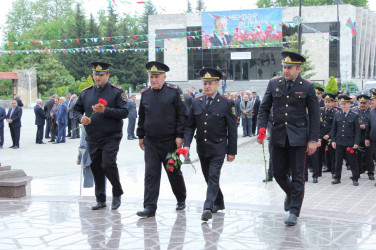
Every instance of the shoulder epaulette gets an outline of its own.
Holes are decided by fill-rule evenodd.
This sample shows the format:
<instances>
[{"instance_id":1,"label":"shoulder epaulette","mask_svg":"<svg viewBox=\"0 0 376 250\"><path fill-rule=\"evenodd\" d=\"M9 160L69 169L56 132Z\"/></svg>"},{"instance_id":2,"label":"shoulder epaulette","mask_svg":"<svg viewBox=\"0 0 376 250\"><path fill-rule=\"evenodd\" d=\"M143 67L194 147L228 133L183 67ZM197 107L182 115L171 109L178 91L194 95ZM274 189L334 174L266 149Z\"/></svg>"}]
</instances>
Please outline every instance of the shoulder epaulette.
<instances>
[{"instance_id":1,"label":"shoulder epaulette","mask_svg":"<svg viewBox=\"0 0 376 250\"><path fill-rule=\"evenodd\" d=\"M80 92L82 92L93 87L95 85L90 85L92 86L89 86L85 88Z\"/></svg>"},{"instance_id":2,"label":"shoulder epaulette","mask_svg":"<svg viewBox=\"0 0 376 250\"><path fill-rule=\"evenodd\" d=\"M233 101L225 96L221 95L220 97L221 97L227 100L228 101Z\"/></svg>"},{"instance_id":3,"label":"shoulder epaulette","mask_svg":"<svg viewBox=\"0 0 376 250\"><path fill-rule=\"evenodd\" d=\"M272 80L274 80L279 82L280 84L282 82L282 78L284 77L276 77L271 79Z\"/></svg>"},{"instance_id":4,"label":"shoulder epaulette","mask_svg":"<svg viewBox=\"0 0 376 250\"><path fill-rule=\"evenodd\" d=\"M111 84L111 86L120 90L121 90L123 89L119 86L114 84Z\"/></svg>"},{"instance_id":5,"label":"shoulder epaulette","mask_svg":"<svg viewBox=\"0 0 376 250\"><path fill-rule=\"evenodd\" d=\"M142 94L149 90L150 88L151 87L146 87L142 89L141 90L141 94Z\"/></svg>"},{"instance_id":6,"label":"shoulder epaulette","mask_svg":"<svg viewBox=\"0 0 376 250\"><path fill-rule=\"evenodd\" d=\"M169 88L174 89L178 89L178 86L176 85L167 83L166 86Z\"/></svg>"}]
</instances>

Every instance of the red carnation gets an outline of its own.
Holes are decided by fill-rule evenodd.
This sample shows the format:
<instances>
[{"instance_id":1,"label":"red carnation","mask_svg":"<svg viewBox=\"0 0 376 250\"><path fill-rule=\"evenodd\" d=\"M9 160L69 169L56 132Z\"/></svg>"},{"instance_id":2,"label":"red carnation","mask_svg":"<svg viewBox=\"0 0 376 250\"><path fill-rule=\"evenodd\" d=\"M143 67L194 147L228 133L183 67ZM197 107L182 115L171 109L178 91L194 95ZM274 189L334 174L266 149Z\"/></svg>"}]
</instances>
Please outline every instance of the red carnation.
<instances>
[{"instance_id":1,"label":"red carnation","mask_svg":"<svg viewBox=\"0 0 376 250\"><path fill-rule=\"evenodd\" d=\"M175 162L174 159L170 158L172 159L169 159L168 164L170 165L174 165Z\"/></svg>"},{"instance_id":2,"label":"red carnation","mask_svg":"<svg viewBox=\"0 0 376 250\"><path fill-rule=\"evenodd\" d=\"M325 151L328 151L329 149L327 145L325 148Z\"/></svg>"},{"instance_id":3,"label":"red carnation","mask_svg":"<svg viewBox=\"0 0 376 250\"><path fill-rule=\"evenodd\" d=\"M188 152L186 149L182 148L178 148L176 152L176 153L180 155L181 153L184 157L185 156L189 153Z\"/></svg>"},{"instance_id":4,"label":"red carnation","mask_svg":"<svg viewBox=\"0 0 376 250\"><path fill-rule=\"evenodd\" d=\"M354 150L351 149L349 152L352 154L354 153Z\"/></svg>"},{"instance_id":5,"label":"red carnation","mask_svg":"<svg viewBox=\"0 0 376 250\"><path fill-rule=\"evenodd\" d=\"M101 98L99 98L98 102L103 105L106 106L107 106L107 101L105 99Z\"/></svg>"},{"instance_id":6,"label":"red carnation","mask_svg":"<svg viewBox=\"0 0 376 250\"><path fill-rule=\"evenodd\" d=\"M346 150L349 151L352 149L349 147L348 146Z\"/></svg>"},{"instance_id":7,"label":"red carnation","mask_svg":"<svg viewBox=\"0 0 376 250\"><path fill-rule=\"evenodd\" d=\"M174 170L175 169L171 166L167 168L168 173L169 172L173 172Z\"/></svg>"},{"instance_id":8,"label":"red carnation","mask_svg":"<svg viewBox=\"0 0 376 250\"><path fill-rule=\"evenodd\" d=\"M260 128L259 130L259 134L257 138L257 139L262 140L264 140L266 138L265 129L266 128Z\"/></svg>"}]
</instances>

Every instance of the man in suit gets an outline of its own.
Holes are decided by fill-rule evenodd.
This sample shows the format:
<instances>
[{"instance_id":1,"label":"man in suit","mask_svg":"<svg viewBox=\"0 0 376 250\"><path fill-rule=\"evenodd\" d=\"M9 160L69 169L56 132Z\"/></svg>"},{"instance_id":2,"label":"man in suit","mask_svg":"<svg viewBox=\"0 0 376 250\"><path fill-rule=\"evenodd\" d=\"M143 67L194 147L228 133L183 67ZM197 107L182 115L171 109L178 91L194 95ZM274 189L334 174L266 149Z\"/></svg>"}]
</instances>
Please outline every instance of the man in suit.
<instances>
[{"instance_id":1,"label":"man in suit","mask_svg":"<svg viewBox=\"0 0 376 250\"><path fill-rule=\"evenodd\" d=\"M351 98L346 95L341 95L337 97L341 105L342 111L335 114L334 120L330 134L332 146L335 150L335 157L336 159L334 181L333 179L332 184L337 184L341 183L341 176L343 160L345 156L350 166L352 174L351 178L354 186L358 186L359 171L356 160L356 155L355 150L357 150L360 143L361 131L360 133L359 115L350 109L351 103Z\"/></svg>"},{"instance_id":2,"label":"man in suit","mask_svg":"<svg viewBox=\"0 0 376 250\"><path fill-rule=\"evenodd\" d=\"M256 92L254 90L252 93L252 99L250 101L253 108L252 111L252 135L256 135L256 131L258 116L259 111L260 103L259 97L258 97Z\"/></svg>"},{"instance_id":3,"label":"man in suit","mask_svg":"<svg viewBox=\"0 0 376 250\"><path fill-rule=\"evenodd\" d=\"M6 112L4 108L0 106L0 149L4 148L3 147L4 141L4 119L6 119Z\"/></svg>"},{"instance_id":4,"label":"man in suit","mask_svg":"<svg viewBox=\"0 0 376 250\"><path fill-rule=\"evenodd\" d=\"M249 97L248 95L244 95L244 97L243 101L240 102L240 107L242 123L243 131L243 137L250 136L251 138L252 134L252 107L253 109L251 102L249 101Z\"/></svg>"},{"instance_id":5,"label":"man in suit","mask_svg":"<svg viewBox=\"0 0 376 250\"><path fill-rule=\"evenodd\" d=\"M71 119L69 117L69 113L70 107L72 103L72 94L70 92L66 92L66 98L65 102L68 110L67 115L67 124L66 124L68 128L68 132L67 137L71 137L72 136L71 133Z\"/></svg>"},{"instance_id":6,"label":"man in suit","mask_svg":"<svg viewBox=\"0 0 376 250\"><path fill-rule=\"evenodd\" d=\"M192 107L193 97L191 96L191 92L189 88L188 87L185 91L185 93L183 95L184 98L187 111L187 116L189 115L190 111L190 110Z\"/></svg>"},{"instance_id":7,"label":"man in suit","mask_svg":"<svg viewBox=\"0 0 376 250\"><path fill-rule=\"evenodd\" d=\"M275 78L270 80L259 110L259 128L267 128L267 124L271 109L273 109L273 120L270 137L273 149L272 157L274 178L286 194L285 205L285 211L289 211L289 215L285 220L285 224L289 226L296 225L300 212L304 195L304 186L305 160L306 154L311 155L316 151L319 134L319 107L317 97L315 93L314 85L300 76L300 73L302 69L301 64L305 62L305 58L298 54L291 52L282 52L283 77ZM264 140L257 139L258 143L263 144ZM307 123L307 108L309 118ZM288 176L291 171L291 178Z\"/></svg>"},{"instance_id":8,"label":"man in suit","mask_svg":"<svg viewBox=\"0 0 376 250\"><path fill-rule=\"evenodd\" d=\"M371 151L373 156L376 155L376 110L375 108L370 111L368 119L368 123L366 128L365 141L365 146L369 148L370 148ZM376 107L376 89L371 89L370 92L372 104Z\"/></svg>"},{"instance_id":9,"label":"man in suit","mask_svg":"<svg viewBox=\"0 0 376 250\"><path fill-rule=\"evenodd\" d=\"M9 124L10 131L13 145L9 148L17 149L19 148L20 132L21 126L22 108L18 107L16 99L12 101L12 106L8 111L7 117L7 121Z\"/></svg>"},{"instance_id":10,"label":"man in suit","mask_svg":"<svg viewBox=\"0 0 376 250\"><path fill-rule=\"evenodd\" d=\"M66 129L65 131L68 121L68 109L67 104L64 97L60 97L59 102L59 106L58 110L56 114L56 123L58 126L58 132L56 140L53 144L65 143L66 131Z\"/></svg>"},{"instance_id":11,"label":"man in suit","mask_svg":"<svg viewBox=\"0 0 376 250\"><path fill-rule=\"evenodd\" d=\"M244 97L244 90L241 90L239 96L238 94L238 99L241 101L243 101Z\"/></svg>"},{"instance_id":12,"label":"man in suit","mask_svg":"<svg viewBox=\"0 0 376 250\"><path fill-rule=\"evenodd\" d=\"M24 105L21 99L21 96L18 94L17 94L14 99L15 101L16 99L18 107L22 108Z\"/></svg>"},{"instance_id":13,"label":"man in suit","mask_svg":"<svg viewBox=\"0 0 376 250\"><path fill-rule=\"evenodd\" d=\"M69 139L75 139L80 137L79 132L80 130L78 126L78 122L77 119L74 118L74 108L76 104L77 100L77 95L75 94L74 93L71 97L71 101L70 105L68 109L68 118L71 122L71 129L70 134L71 132L71 138Z\"/></svg>"},{"instance_id":14,"label":"man in suit","mask_svg":"<svg viewBox=\"0 0 376 250\"><path fill-rule=\"evenodd\" d=\"M137 117L136 100L136 96L134 93L129 100L127 104L129 108L128 109L128 126L127 130L128 136L127 140L132 140L137 139L134 132L135 132L135 125Z\"/></svg>"},{"instance_id":15,"label":"man in suit","mask_svg":"<svg viewBox=\"0 0 376 250\"><path fill-rule=\"evenodd\" d=\"M200 71L200 75L204 85L204 90L205 96L194 99L184 134L184 148L189 151L191 143L196 130L197 151L200 161L203 174L207 185L206 200L204 204L201 220L206 221L212 218L212 213L225 209L223 195L219 186L220 173L226 154L227 156L227 161L232 162L237 154L237 132L235 106L233 101L222 96L217 92L219 87L219 81L222 77L222 73L216 69L210 68L205 68Z\"/></svg>"},{"instance_id":16,"label":"man in suit","mask_svg":"<svg viewBox=\"0 0 376 250\"><path fill-rule=\"evenodd\" d=\"M58 96L55 94L53 95L52 95L44 106L44 110L47 117L46 119L46 123L45 138L50 138L51 126L51 119L50 113L52 108L55 103L55 98Z\"/></svg>"},{"instance_id":17,"label":"man in suit","mask_svg":"<svg viewBox=\"0 0 376 250\"><path fill-rule=\"evenodd\" d=\"M51 140L48 142L55 142L56 136L57 138L58 130L58 126L56 123L56 114L58 110L59 106L59 99L56 95L54 98L54 104L50 111L49 115L51 118Z\"/></svg>"},{"instance_id":18,"label":"man in suit","mask_svg":"<svg viewBox=\"0 0 376 250\"><path fill-rule=\"evenodd\" d=\"M42 107L42 101L41 99L37 99L36 102L38 103L34 106L35 120L35 125L37 125L36 142L36 144L45 144L45 142L43 142L43 131L45 123L46 115L44 110Z\"/></svg>"},{"instance_id":19,"label":"man in suit","mask_svg":"<svg viewBox=\"0 0 376 250\"><path fill-rule=\"evenodd\" d=\"M209 39L212 44L212 46L226 46L230 44L233 38L233 37L231 34L227 33L227 21L226 19L221 17L217 17L214 21L214 26L215 30L213 32L213 36Z\"/></svg>"}]
</instances>

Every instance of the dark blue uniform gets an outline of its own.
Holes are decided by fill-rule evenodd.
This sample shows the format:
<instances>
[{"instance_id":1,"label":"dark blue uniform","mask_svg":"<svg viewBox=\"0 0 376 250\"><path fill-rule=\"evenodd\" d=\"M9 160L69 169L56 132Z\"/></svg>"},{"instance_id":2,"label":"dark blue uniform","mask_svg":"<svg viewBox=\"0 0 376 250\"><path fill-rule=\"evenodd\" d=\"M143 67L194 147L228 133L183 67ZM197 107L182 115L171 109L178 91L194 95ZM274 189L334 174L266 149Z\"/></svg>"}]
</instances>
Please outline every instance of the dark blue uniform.
<instances>
[{"instance_id":1,"label":"dark blue uniform","mask_svg":"<svg viewBox=\"0 0 376 250\"><path fill-rule=\"evenodd\" d=\"M165 168L167 162L166 157L168 153L173 152L177 149L175 138L184 138L184 129L186 121L186 108L182 91L175 85L164 83L161 89L155 90L149 87L143 89L139 108L139 118L138 122L137 135L140 139L144 139L145 153L145 174L144 207L151 211L155 212L157 208L157 203L159 194L161 174L161 162ZM185 202L186 196L186 190L183 176L180 169L174 169L173 173L166 171L168 177L174 194L178 202Z\"/></svg>"},{"instance_id":2,"label":"dark blue uniform","mask_svg":"<svg viewBox=\"0 0 376 250\"><path fill-rule=\"evenodd\" d=\"M92 162L91 166L95 182L95 191L97 202L106 202L105 182L106 178L111 182L113 188L112 191L114 197L122 196L123 192L119 178L119 174L116 162L116 157L119 149L119 145L123 135L122 131L123 127L123 119L127 117L128 112L127 107L127 101L121 88L108 82L103 87L91 86L83 90L78 99L74 109L74 117L80 122L84 114L89 118L93 111L92 106L98 103L99 98L105 99L108 102L104 113L95 113L91 119L91 123L85 127L87 135L86 138L90 155Z\"/></svg>"},{"instance_id":3,"label":"dark blue uniform","mask_svg":"<svg viewBox=\"0 0 376 250\"><path fill-rule=\"evenodd\" d=\"M299 76L292 82L286 82L285 78L275 78L270 81L260 107L259 116L259 128L266 128L271 108L273 108L273 122L271 130L271 142L273 146L273 153L272 157L273 163L274 176L276 180L291 201L290 213L299 216L304 196L304 186L305 158L307 145L308 141L317 142L319 134L319 108L318 101L313 84ZM308 107L309 122L307 122L307 109ZM288 176L291 169L292 181Z\"/></svg>"},{"instance_id":4,"label":"dark blue uniform","mask_svg":"<svg viewBox=\"0 0 376 250\"><path fill-rule=\"evenodd\" d=\"M228 99L217 93L211 102L210 106L206 107L208 101L204 95L193 100L192 108L189 116L184 136L184 146L189 148L196 130L197 153L200 159L201 166L204 177L207 184L207 191L206 200L204 204L204 210L208 209L213 211L214 205L224 208L224 204L223 195L220 189L219 184L220 172L226 155L236 155L237 151L237 127L234 101Z\"/></svg>"},{"instance_id":5,"label":"dark blue uniform","mask_svg":"<svg viewBox=\"0 0 376 250\"><path fill-rule=\"evenodd\" d=\"M359 177L359 170L355 155L356 155L356 151L352 154L346 149L349 147L351 148L355 145L360 145L360 139L361 133L360 131L359 118L358 114L351 110L349 110L347 115L345 118L345 113L342 111L335 114L331 132L330 133L331 140L336 143L335 158L336 158L335 171L334 179L339 180L341 179L342 165L345 155L350 165L352 173L352 177L353 181L357 181Z\"/></svg>"},{"instance_id":6,"label":"dark blue uniform","mask_svg":"<svg viewBox=\"0 0 376 250\"><path fill-rule=\"evenodd\" d=\"M332 171L330 172L334 173L335 159L335 152L332 146L328 141L323 138L326 135L330 135L331 128L334 121L334 116L337 111L333 108L327 110L325 106L320 109L320 131L319 138L321 141L321 146L319 149L318 173L320 176L321 174L323 162L326 166L326 169L323 171L327 172ZM326 150L327 147L327 152Z\"/></svg>"},{"instance_id":7,"label":"dark blue uniform","mask_svg":"<svg viewBox=\"0 0 376 250\"><path fill-rule=\"evenodd\" d=\"M370 111L369 115L368 124L366 130L365 138L368 140L370 140L370 145L372 153L372 158L375 159L376 153L376 109L374 109Z\"/></svg>"}]
</instances>

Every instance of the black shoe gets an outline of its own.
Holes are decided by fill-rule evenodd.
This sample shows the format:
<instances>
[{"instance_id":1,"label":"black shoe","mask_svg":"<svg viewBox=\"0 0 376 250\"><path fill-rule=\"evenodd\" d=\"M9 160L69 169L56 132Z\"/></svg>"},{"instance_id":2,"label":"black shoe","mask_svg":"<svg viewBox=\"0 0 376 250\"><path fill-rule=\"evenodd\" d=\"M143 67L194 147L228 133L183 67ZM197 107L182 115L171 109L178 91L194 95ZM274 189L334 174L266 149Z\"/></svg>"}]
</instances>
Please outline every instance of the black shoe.
<instances>
[{"instance_id":1,"label":"black shoe","mask_svg":"<svg viewBox=\"0 0 376 250\"><path fill-rule=\"evenodd\" d=\"M134 136L131 137L134 139L140 139L138 137Z\"/></svg>"},{"instance_id":2,"label":"black shoe","mask_svg":"<svg viewBox=\"0 0 376 250\"><path fill-rule=\"evenodd\" d=\"M55 140L49 140L51 141L47 141L50 142L55 142Z\"/></svg>"},{"instance_id":3,"label":"black shoe","mask_svg":"<svg viewBox=\"0 0 376 250\"><path fill-rule=\"evenodd\" d=\"M209 221L207 220L212 219L212 213L209 209L205 209L202 214L201 220L204 221Z\"/></svg>"},{"instance_id":4,"label":"black shoe","mask_svg":"<svg viewBox=\"0 0 376 250\"><path fill-rule=\"evenodd\" d=\"M268 181L267 179L268 182L273 181L273 177L269 176L268 177ZM264 179L263 182L266 182L266 179Z\"/></svg>"},{"instance_id":5,"label":"black shoe","mask_svg":"<svg viewBox=\"0 0 376 250\"><path fill-rule=\"evenodd\" d=\"M309 170L308 168L309 172L313 172L313 168L309 168Z\"/></svg>"},{"instance_id":6,"label":"black shoe","mask_svg":"<svg viewBox=\"0 0 376 250\"><path fill-rule=\"evenodd\" d=\"M98 203L94 206L90 208L93 210L98 210L102 208L105 208L106 207L106 203L104 202L96 202Z\"/></svg>"},{"instance_id":7,"label":"black shoe","mask_svg":"<svg viewBox=\"0 0 376 250\"><path fill-rule=\"evenodd\" d=\"M14 148L16 146L12 145L14 146L8 147L10 148Z\"/></svg>"},{"instance_id":8,"label":"black shoe","mask_svg":"<svg viewBox=\"0 0 376 250\"><path fill-rule=\"evenodd\" d=\"M14 146L13 149L18 149L20 147L18 146Z\"/></svg>"},{"instance_id":9,"label":"black shoe","mask_svg":"<svg viewBox=\"0 0 376 250\"><path fill-rule=\"evenodd\" d=\"M286 212L290 210L291 204L292 202L291 197L287 196L286 197L284 203L284 209Z\"/></svg>"},{"instance_id":10,"label":"black shoe","mask_svg":"<svg viewBox=\"0 0 376 250\"><path fill-rule=\"evenodd\" d=\"M62 141L59 143L65 143L67 141Z\"/></svg>"},{"instance_id":11,"label":"black shoe","mask_svg":"<svg viewBox=\"0 0 376 250\"><path fill-rule=\"evenodd\" d=\"M322 172L330 172L332 171L328 168L323 168Z\"/></svg>"},{"instance_id":12,"label":"black shoe","mask_svg":"<svg viewBox=\"0 0 376 250\"><path fill-rule=\"evenodd\" d=\"M36 143L39 144L46 144L46 143L42 141L43 142Z\"/></svg>"},{"instance_id":13,"label":"black shoe","mask_svg":"<svg viewBox=\"0 0 376 250\"><path fill-rule=\"evenodd\" d=\"M295 226L297 223L298 217L294 214L290 214L284 222L287 226Z\"/></svg>"},{"instance_id":14,"label":"black shoe","mask_svg":"<svg viewBox=\"0 0 376 250\"><path fill-rule=\"evenodd\" d=\"M353 184L354 186L358 186L359 184L357 180L353 180Z\"/></svg>"},{"instance_id":15,"label":"black shoe","mask_svg":"<svg viewBox=\"0 0 376 250\"><path fill-rule=\"evenodd\" d=\"M244 135L241 137L247 137L249 135Z\"/></svg>"},{"instance_id":16,"label":"black shoe","mask_svg":"<svg viewBox=\"0 0 376 250\"><path fill-rule=\"evenodd\" d=\"M45 139L50 139L52 137L45 137Z\"/></svg>"},{"instance_id":17,"label":"black shoe","mask_svg":"<svg viewBox=\"0 0 376 250\"><path fill-rule=\"evenodd\" d=\"M318 183L318 179L317 178L313 178L313 183Z\"/></svg>"},{"instance_id":18,"label":"black shoe","mask_svg":"<svg viewBox=\"0 0 376 250\"><path fill-rule=\"evenodd\" d=\"M253 135L249 135L249 137L253 137Z\"/></svg>"},{"instance_id":19,"label":"black shoe","mask_svg":"<svg viewBox=\"0 0 376 250\"><path fill-rule=\"evenodd\" d=\"M143 218L154 217L155 215L155 211L152 211L147 208L143 209L145 210L139 211L138 210L137 215Z\"/></svg>"},{"instance_id":20,"label":"black shoe","mask_svg":"<svg viewBox=\"0 0 376 250\"><path fill-rule=\"evenodd\" d=\"M374 175L369 175L369 180L375 180L375 179Z\"/></svg>"},{"instance_id":21,"label":"black shoe","mask_svg":"<svg viewBox=\"0 0 376 250\"><path fill-rule=\"evenodd\" d=\"M62 142L56 142L58 141L51 143L53 144L60 144Z\"/></svg>"},{"instance_id":22,"label":"black shoe","mask_svg":"<svg viewBox=\"0 0 376 250\"><path fill-rule=\"evenodd\" d=\"M185 202L178 202L176 206L176 210L183 210L187 207L186 206Z\"/></svg>"},{"instance_id":23,"label":"black shoe","mask_svg":"<svg viewBox=\"0 0 376 250\"><path fill-rule=\"evenodd\" d=\"M212 213L216 213L220 210L224 210L225 208L225 206L223 205L214 205Z\"/></svg>"},{"instance_id":24,"label":"black shoe","mask_svg":"<svg viewBox=\"0 0 376 250\"><path fill-rule=\"evenodd\" d=\"M338 179L335 179L330 183L334 184L338 184L342 182Z\"/></svg>"},{"instance_id":25,"label":"black shoe","mask_svg":"<svg viewBox=\"0 0 376 250\"><path fill-rule=\"evenodd\" d=\"M113 197L112 202L111 210L116 210L120 207L121 203L121 196L117 196L119 197Z\"/></svg>"}]
</instances>

